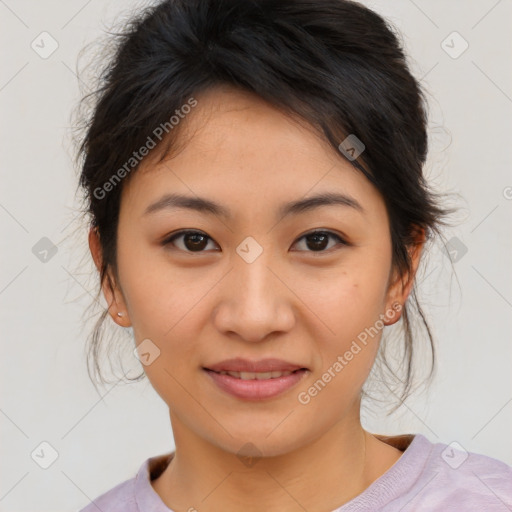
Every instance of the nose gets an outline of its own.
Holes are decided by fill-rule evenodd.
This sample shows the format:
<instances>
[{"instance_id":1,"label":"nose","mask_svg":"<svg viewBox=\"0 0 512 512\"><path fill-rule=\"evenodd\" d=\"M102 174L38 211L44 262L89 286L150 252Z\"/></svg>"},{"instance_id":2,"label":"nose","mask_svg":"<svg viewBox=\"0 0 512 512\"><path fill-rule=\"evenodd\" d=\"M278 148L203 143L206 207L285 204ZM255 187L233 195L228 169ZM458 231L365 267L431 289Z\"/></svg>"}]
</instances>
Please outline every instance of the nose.
<instances>
[{"instance_id":1,"label":"nose","mask_svg":"<svg viewBox=\"0 0 512 512\"><path fill-rule=\"evenodd\" d=\"M288 286L286 276L280 274L278 267L272 264L271 259L265 251L255 260L249 263L237 255L233 260L233 267L223 281L218 303L214 311L214 323L217 329L225 336L236 336L243 340L251 342L261 342L274 333L289 331L293 327L295 320L294 295Z\"/></svg>"}]
</instances>

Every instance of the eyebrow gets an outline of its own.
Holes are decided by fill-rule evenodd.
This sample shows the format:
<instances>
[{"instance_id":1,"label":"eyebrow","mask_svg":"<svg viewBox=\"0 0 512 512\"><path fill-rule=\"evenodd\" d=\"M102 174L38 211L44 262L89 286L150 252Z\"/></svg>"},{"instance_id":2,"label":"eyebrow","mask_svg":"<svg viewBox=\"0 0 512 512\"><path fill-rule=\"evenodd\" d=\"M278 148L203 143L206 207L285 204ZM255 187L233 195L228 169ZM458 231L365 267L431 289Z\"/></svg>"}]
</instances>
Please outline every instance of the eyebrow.
<instances>
[{"instance_id":1,"label":"eyebrow","mask_svg":"<svg viewBox=\"0 0 512 512\"><path fill-rule=\"evenodd\" d=\"M179 194L166 194L155 202L149 205L144 211L143 216L169 209L186 209L221 217L229 220L233 217L229 209L224 206L205 198L188 196ZM323 206L344 206L352 208L365 215L365 210L357 200L345 194L326 192L304 199L298 200L283 204L278 210L277 216L282 218L291 215L301 214Z\"/></svg>"}]
</instances>

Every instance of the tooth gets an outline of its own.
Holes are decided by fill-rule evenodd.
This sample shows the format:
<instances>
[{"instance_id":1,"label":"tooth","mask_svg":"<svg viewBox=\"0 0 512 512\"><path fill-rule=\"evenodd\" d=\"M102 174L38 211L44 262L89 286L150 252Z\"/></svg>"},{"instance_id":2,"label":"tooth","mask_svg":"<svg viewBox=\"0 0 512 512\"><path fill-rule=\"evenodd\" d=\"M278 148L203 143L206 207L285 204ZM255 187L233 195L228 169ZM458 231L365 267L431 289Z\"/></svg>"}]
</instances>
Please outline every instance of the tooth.
<instances>
[{"instance_id":1,"label":"tooth","mask_svg":"<svg viewBox=\"0 0 512 512\"><path fill-rule=\"evenodd\" d=\"M272 377L272 373L275 373L273 372L260 372L255 374L256 379L259 380L269 379ZM279 371L278 373L280 373Z\"/></svg>"},{"instance_id":2,"label":"tooth","mask_svg":"<svg viewBox=\"0 0 512 512\"><path fill-rule=\"evenodd\" d=\"M222 375L229 375L235 378L246 380L266 380L290 375L293 371L280 371L258 372L246 372L224 371L217 372Z\"/></svg>"}]
</instances>

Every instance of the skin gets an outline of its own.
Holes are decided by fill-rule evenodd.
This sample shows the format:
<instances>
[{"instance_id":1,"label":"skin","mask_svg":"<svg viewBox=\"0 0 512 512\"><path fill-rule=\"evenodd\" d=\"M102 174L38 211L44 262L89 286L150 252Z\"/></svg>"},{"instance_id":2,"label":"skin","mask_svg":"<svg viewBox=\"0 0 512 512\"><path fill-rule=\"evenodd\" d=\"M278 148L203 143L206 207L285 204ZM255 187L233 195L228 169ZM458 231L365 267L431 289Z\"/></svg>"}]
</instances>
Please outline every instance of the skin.
<instances>
[{"instance_id":1,"label":"skin","mask_svg":"<svg viewBox=\"0 0 512 512\"><path fill-rule=\"evenodd\" d=\"M123 184L118 232L118 280L112 290L105 281L102 288L113 320L125 327L132 326L137 344L149 338L161 353L145 370L153 387L168 405L176 449L175 458L152 485L167 506L178 512L195 508L201 511L331 511L358 495L396 462L402 453L363 429L360 422L360 392L374 361L382 332L370 339L366 346L305 406L298 401L298 394L309 389L362 332L398 303L403 305L410 293L424 243L424 234L411 249L413 273L399 277L392 268L389 222L384 202L378 190L305 123L299 124L251 94L223 86L197 96L198 104L183 122L181 134L188 142L171 158L158 164L156 149ZM228 395L214 385L201 368L235 356L256 360L271 356L300 364L310 370L298 385L277 397L254 403ZM208 198L230 209L234 216L229 220L186 209L168 209L144 216L145 209L167 191ZM359 202L365 213L349 206L331 205L279 219L276 213L281 204L327 191L347 194ZM185 236L164 247L161 241L182 228L198 230L208 235L199 253ZM253 263L247 263L235 250L248 235L254 238L264 251ZM303 235L320 228L341 236L349 246L331 236L320 250ZM95 231L89 234L90 250L99 269L102 251ZM260 456L252 466L243 463L239 455ZM399 320L399 313L384 322L389 325Z\"/></svg>"}]
</instances>

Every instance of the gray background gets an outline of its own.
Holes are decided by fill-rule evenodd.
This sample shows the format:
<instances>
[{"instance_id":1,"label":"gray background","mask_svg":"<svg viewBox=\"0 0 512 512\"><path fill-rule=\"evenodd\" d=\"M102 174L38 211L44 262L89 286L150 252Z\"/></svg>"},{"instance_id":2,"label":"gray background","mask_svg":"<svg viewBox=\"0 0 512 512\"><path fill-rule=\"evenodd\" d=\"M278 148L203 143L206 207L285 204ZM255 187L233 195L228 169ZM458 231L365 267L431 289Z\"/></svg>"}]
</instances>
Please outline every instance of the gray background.
<instances>
[{"instance_id":1,"label":"gray background","mask_svg":"<svg viewBox=\"0 0 512 512\"><path fill-rule=\"evenodd\" d=\"M93 317L83 325L96 285L86 243L86 224L76 220L76 174L69 132L71 112L79 98L76 66L79 49L95 38L127 9L142 2L111 0L68 1L0 0L2 59L0 70L1 156L0 224L1 234L0 296L2 345L0 419L1 435L0 511L19 512L77 510L108 489L133 475L146 458L174 449L166 406L146 381L129 386L123 384L106 386L99 396L88 379L83 348ZM512 326L512 239L510 225L512 204L511 143L512 94L511 39L512 2L508 0L449 1L397 0L364 3L389 18L402 32L412 69L429 93L431 145L427 173L436 190L460 193L458 225L446 231L459 284L453 275L448 257L440 243L433 245L419 275L420 291L438 343L438 372L429 390L409 398L395 415L385 417L377 405L364 411L364 424L372 432L394 434L419 431L435 442L457 442L467 450L486 454L512 464L512 390L510 333ZM47 31L59 47L45 59L39 54L50 51L52 40L40 33ZM118 331L131 356L129 331ZM40 466L50 463L53 449L59 456L46 470ZM136 370L141 369L137 360L126 357ZM58 251L43 253L51 245Z\"/></svg>"}]
</instances>

